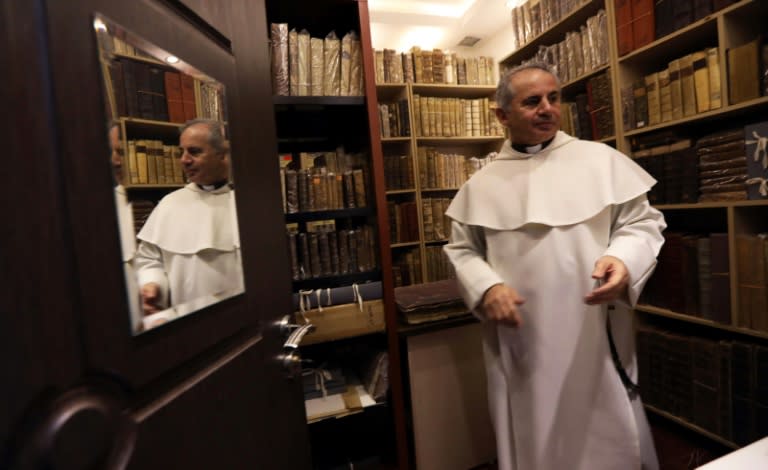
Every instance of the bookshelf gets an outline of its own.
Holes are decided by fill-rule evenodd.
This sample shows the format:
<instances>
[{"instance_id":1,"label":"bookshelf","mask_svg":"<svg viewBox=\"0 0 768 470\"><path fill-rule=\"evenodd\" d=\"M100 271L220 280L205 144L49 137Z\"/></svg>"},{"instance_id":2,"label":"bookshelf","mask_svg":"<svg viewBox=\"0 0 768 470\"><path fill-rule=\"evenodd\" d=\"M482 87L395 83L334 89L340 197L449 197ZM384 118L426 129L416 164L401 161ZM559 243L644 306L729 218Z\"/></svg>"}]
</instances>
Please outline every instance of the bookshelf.
<instances>
[{"instance_id":1,"label":"bookshelf","mask_svg":"<svg viewBox=\"0 0 768 470\"><path fill-rule=\"evenodd\" d=\"M576 31L601 10L605 10L608 52L606 61L590 71L563 81L563 101L569 101L580 93L588 92L588 79L603 73L609 75L612 116L614 134L592 139L604 142L631 156L645 143L666 132L673 132L680 139L691 139L694 149L699 139L725 129L740 128L765 119L768 103L767 94L734 101L731 91L733 82L745 80L745 75L729 75L729 52L768 32L762 19L768 16L768 3L754 0L699 2L593 0L578 2L556 2L573 6L572 10L536 34L516 34L517 46L499 62L501 68L514 66L536 57L538 53L567 38L569 31ZM719 322L701 312L670 308L642 299L636 310L638 314L638 360L640 364L640 381L648 410L695 431L721 444L734 448L748 443L766 432L764 386L766 378L756 371L764 371L768 344L768 311L745 313L756 300L743 298L744 284L740 279L749 260L740 255L742 239L768 232L768 199L696 202L677 201L654 204L665 214L669 227L665 233L678 232L688 236L721 233L726 258L724 291L727 296ZM659 120L652 125L637 126L634 107L637 95L627 94L637 82L663 70L673 61L706 48L715 49L713 71L719 76L721 105ZM650 30L650 38L620 55L619 44L626 39L617 33L618 17L633 5L643 3L661 10ZM674 8L689 20L670 27L673 15L665 14L663 8ZM703 378L702 368L713 372L721 382L713 385ZM705 13L694 11L694 4L709 5L710 10ZM670 259L660 257L656 278ZM707 405L723 414L719 419L706 412ZM707 347L716 352L710 357L702 353ZM695 371L683 373L681 364ZM741 376L749 376L749 383L740 382ZM643 95L653 88L643 85ZM657 28L666 33L656 35Z\"/></svg>"},{"instance_id":2,"label":"bookshelf","mask_svg":"<svg viewBox=\"0 0 768 470\"><path fill-rule=\"evenodd\" d=\"M320 468L333 467L365 457L406 469L407 451L396 332L392 328L395 319L388 235L386 230L385 191L379 132L374 123L377 107L367 2L354 0L335 0L313 4L296 0L267 0L266 5L268 31L272 31L272 57L278 57L280 44L275 35L277 24L287 24L288 43L284 46L290 51L290 30L307 30L313 43L334 31L340 39L352 31L356 32L359 47L360 87L353 91L354 78L350 79L349 96L344 96L341 85L339 95L312 87L295 89L295 82L286 70L286 83L278 79L273 65L273 105L278 143L277 154L281 161L281 177L286 184L284 211L292 258L293 291L325 292L329 289L346 289L354 283L363 286L368 282L381 284L381 298L364 300L362 314L354 303L311 309L305 317L318 328L316 332L307 336L301 350L307 369L336 364L346 370L357 369L361 358L366 354L386 352L388 356L389 393L375 401L355 387L356 393L335 393L322 404L315 397L306 401L314 465ZM311 265L314 257L311 247L303 253L301 243L291 237L305 234L312 241L312 227L321 224L334 228L324 233L316 232L321 248L324 235L341 247L342 232L365 231L365 266L349 262L347 270L336 268L336 263L321 254L321 264L325 265L319 274ZM341 187L331 184L313 195L337 193L336 203L312 204L300 195L313 193L298 186L298 201L293 198L290 184L294 173L305 174L311 181L322 180L332 173L341 177ZM349 375L347 383L351 386L364 378L362 372ZM345 264L339 251L338 266ZM333 243L329 241L329 252L334 253ZM301 38L296 39L301 55ZM304 321L297 312L296 322Z\"/></svg>"},{"instance_id":3,"label":"bookshelf","mask_svg":"<svg viewBox=\"0 0 768 470\"><path fill-rule=\"evenodd\" d=\"M450 225L442 214L450 200L472 171L467 169L470 157L481 158L499 149L504 138L501 130L492 125L495 121L491 106L495 92L495 85L474 85L411 83L380 83L376 85L378 103L405 103L399 110L400 133L405 135L381 139L387 187L386 195L389 215L390 247L392 251L394 284L398 286L441 280L453 275L442 252L442 246L447 242ZM440 111L444 116L453 114L451 119L464 121L466 113L455 106L475 101L485 116L485 129L467 129L465 122L448 124L444 119L441 126L423 117L441 105L427 102L434 98L455 107L450 111ZM430 125L441 130L421 130ZM380 115L378 125L382 125L384 117Z\"/></svg>"}]
</instances>

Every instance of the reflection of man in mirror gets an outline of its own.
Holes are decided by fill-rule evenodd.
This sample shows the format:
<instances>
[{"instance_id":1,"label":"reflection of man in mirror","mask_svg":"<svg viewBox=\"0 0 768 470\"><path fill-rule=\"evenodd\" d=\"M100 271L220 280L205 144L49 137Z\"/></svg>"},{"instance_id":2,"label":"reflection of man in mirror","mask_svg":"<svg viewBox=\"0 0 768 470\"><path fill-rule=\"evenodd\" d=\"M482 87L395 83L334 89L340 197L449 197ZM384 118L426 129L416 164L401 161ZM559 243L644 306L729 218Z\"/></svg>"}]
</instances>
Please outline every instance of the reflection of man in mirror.
<instances>
[{"instance_id":1,"label":"reflection of man in mirror","mask_svg":"<svg viewBox=\"0 0 768 470\"><path fill-rule=\"evenodd\" d=\"M122 164L124 156L124 150L121 144L121 127L119 122L111 121L108 127L109 144L111 153L110 158L115 185L114 194L120 239L122 258L124 268L131 318L131 324L135 331L140 330L141 318L138 288L135 275L133 263L136 252L136 244L132 208L127 196L123 181L124 174Z\"/></svg>"},{"instance_id":2,"label":"reflection of man in mirror","mask_svg":"<svg viewBox=\"0 0 768 470\"><path fill-rule=\"evenodd\" d=\"M190 184L165 196L153 211L138 235L140 241L136 263L144 313L151 314L170 306L186 302L200 297L234 289L242 289L242 271L240 259L239 239L234 200L234 192L228 183L230 167L229 149L220 121L197 119L182 125L180 137L181 165Z\"/></svg>"}]
</instances>

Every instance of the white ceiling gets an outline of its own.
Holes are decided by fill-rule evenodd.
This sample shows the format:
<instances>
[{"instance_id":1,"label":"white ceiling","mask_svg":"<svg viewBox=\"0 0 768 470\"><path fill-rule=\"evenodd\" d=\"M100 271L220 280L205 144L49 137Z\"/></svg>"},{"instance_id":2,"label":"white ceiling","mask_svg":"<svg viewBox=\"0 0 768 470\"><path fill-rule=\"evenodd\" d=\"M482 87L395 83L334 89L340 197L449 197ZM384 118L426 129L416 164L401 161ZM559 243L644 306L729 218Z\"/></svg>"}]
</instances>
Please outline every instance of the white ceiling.
<instances>
[{"instance_id":1,"label":"white ceiling","mask_svg":"<svg viewBox=\"0 0 768 470\"><path fill-rule=\"evenodd\" d=\"M485 41L510 24L510 14L505 0L369 0L372 42L375 49L389 48L402 52L415 45L425 49L439 48L446 50L457 50L459 41L466 36L474 36L481 39L474 48L482 47Z\"/></svg>"}]
</instances>

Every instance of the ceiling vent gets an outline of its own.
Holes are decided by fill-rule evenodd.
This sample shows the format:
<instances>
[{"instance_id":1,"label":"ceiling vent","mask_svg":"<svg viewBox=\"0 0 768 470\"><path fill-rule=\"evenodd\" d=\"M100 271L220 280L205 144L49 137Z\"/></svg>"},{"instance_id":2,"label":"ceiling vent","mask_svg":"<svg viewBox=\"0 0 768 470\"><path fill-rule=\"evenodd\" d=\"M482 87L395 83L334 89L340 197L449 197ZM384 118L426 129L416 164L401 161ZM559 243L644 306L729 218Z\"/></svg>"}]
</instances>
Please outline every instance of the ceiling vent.
<instances>
[{"instance_id":1,"label":"ceiling vent","mask_svg":"<svg viewBox=\"0 0 768 470\"><path fill-rule=\"evenodd\" d=\"M472 47L478 42L479 42L481 38L470 36L465 36L458 44L459 46Z\"/></svg>"}]
</instances>

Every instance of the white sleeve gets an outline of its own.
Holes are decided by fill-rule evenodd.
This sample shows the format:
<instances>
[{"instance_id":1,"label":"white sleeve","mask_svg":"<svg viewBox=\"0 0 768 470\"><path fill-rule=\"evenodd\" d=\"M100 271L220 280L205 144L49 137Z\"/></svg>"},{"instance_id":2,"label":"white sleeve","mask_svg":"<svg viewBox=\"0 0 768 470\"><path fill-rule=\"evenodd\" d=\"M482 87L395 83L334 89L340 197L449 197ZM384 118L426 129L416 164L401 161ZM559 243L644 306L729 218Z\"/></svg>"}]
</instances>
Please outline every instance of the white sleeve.
<instances>
[{"instance_id":1,"label":"white sleeve","mask_svg":"<svg viewBox=\"0 0 768 470\"><path fill-rule=\"evenodd\" d=\"M466 304L473 312L482 299L485 292L493 285L503 283L502 279L490 266L486 260L486 246L482 227L462 224L452 220L450 242L444 246L444 251L455 269L461 294Z\"/></svg>"},{"instance_id":2,"label":"white sleeve","mask_svg":"<svg viewBox=\"0 0 768 470\"><path fill-rule=\"evenodd\" d=\"M667 227L662 213L650 205L645 194L624 203L614 206L612 210L612 225L609 246L603 255L613 256L623 261L629 272L629 284L628 288L629 302L631 306L635 305L644 286L652 273L657 263L656 259L664 242L662 231Z\"/></svg>"},{"instance_id":3,"label":"white sleeve","mask_svg":"<svg viewBox=\"0 0 768 470\"><path fill-rule=\"evenodd\" d=\"M162 304L166 306L168 297L169 282L164 268L162 250L156 245L146 241L141 241L136 252L134 263L137 275L139 288L144 285L152 282L159 285L161 294Z\"/></svg>"}]
</instances>

